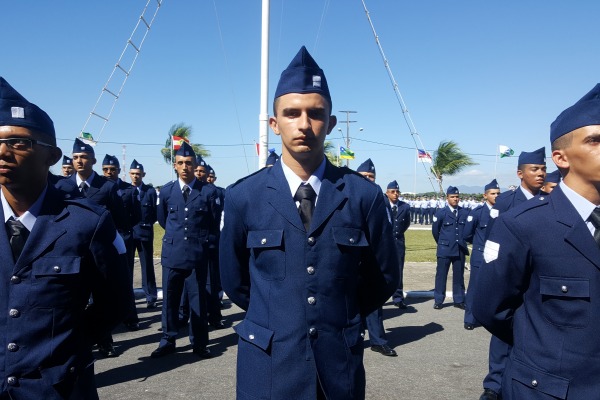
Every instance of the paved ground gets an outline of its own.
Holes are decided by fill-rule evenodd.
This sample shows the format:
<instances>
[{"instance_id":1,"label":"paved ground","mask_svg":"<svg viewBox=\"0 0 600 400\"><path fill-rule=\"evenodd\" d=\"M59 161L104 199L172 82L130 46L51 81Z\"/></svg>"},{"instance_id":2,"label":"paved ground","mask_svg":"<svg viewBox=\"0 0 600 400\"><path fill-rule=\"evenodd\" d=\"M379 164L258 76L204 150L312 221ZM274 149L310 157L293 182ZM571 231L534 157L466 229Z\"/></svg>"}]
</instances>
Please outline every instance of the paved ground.
<instances>
[{"instance_id":1,"label":"paved ground","mask_svg":"<svg viewBox=\"0 0 600 400\"><path fill-rule=\"evenodd\" d=\"M487 350L489 335L482 327L469 332L463 329L463 312L449 304L441 310L433 310L429 291L433 286L435 267L432 263L412 263L405 267L405 290L409 291L409 310L401 312L389 303L384 306L385 325L389 343L400 355L395 358L385 357L370 350L366 341L365 360L368 399L477 399L481 392L481 382L487 369ZM185 332L177 343L180 352L161 359L152 359L148 356L156 347L160 338L160 310L146 311L144 299L138 299L138 309L142 329L137 332L127 332L120 328L114 336L116 345L123 353L119 358L99 359L96 363L97 382L101 399L235 399L236 335L231 327L243 318L243 312L235 306L224 309L224 315L229 327L223 330L210 332L210 348L215 357L204 361L193 354ZM139 268L136 267L135 285L139 288ZM160 281L160 268L157 261L157 277Z\"/></svg>"}]
</instances>

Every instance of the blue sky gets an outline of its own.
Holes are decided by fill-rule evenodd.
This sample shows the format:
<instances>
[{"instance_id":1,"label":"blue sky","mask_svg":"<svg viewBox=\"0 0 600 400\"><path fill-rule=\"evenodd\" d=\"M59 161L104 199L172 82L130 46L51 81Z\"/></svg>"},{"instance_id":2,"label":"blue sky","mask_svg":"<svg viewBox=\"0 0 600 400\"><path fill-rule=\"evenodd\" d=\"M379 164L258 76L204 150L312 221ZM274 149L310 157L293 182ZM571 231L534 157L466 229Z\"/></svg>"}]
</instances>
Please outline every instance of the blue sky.
<instances>
[{"instance_id":1,"label":"blue sky","mask_svg":"<svg viewBox=\"0 0 600 400\"><path fill-rule=\"evenodd\" d=\"M517 2L365 0L377 33L414 123L427 150L435 149L442 140L453 140L479 164L444 180L444 185L483 186L493 178L495 169L502 188L516 183L516 158L495 159L498 144L510 146L517 153L545 146L549 155L549 126L556 116L600 82L597 20L600 10L599 1L526 0ZM219 186L225 186L256 170L258 162L253 143L258 140L259 115L261 2L257 0L165 0L96 149L99 163L106 152L122 158L122 143L126 143L127 168L134 158L146 166L146 181L159 186L171 179L170 167L163 162L160 152L171 125L182 122L193 126L193 142L202 143L213 155L207 160L217 172ZM303 43L325 71L332 94L334 111L340 121L346 118L339 110L355 110L350 127L351 147L357 157L349 166L355 167L369 156L376 165L378 183L385 185L395 178L403 191L429 191L432 187L419 163L416 170L414 144L397 101L360 0L271 0L270 104L279 75ZM107 1L99 0L48 2L26 0L1 4L3 49L0 61L0 74L31 101L46 110L55 122L59 146L68 155L145 5L147 0ZM329 137L337 145L344 145L337 127ZM270 132L270 146L280 151L280 139ZM555 169L549 159L549 170Z\"/></svg>"}]
</instances>

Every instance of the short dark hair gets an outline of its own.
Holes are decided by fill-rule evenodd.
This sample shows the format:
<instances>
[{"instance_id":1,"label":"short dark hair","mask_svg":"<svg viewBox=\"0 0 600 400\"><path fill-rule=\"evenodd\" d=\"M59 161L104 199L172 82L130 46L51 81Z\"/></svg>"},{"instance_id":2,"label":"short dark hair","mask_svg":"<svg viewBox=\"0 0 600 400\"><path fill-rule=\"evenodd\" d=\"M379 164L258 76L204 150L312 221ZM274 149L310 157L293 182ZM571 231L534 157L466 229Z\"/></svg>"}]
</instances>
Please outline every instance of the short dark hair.
<instances>
[{"instance_id":1,"label":"short dark hair","mask_svg":"<svg viewBox=\"0 0 600 400\"><path fill-rule=\"evenodd\" d=\"M567 148L571 146L573 140L573 136L571 132L568 133L559 137L552 142L551 147L552 151L557 150L561 150Z\"/></svg>"}]
</instances>

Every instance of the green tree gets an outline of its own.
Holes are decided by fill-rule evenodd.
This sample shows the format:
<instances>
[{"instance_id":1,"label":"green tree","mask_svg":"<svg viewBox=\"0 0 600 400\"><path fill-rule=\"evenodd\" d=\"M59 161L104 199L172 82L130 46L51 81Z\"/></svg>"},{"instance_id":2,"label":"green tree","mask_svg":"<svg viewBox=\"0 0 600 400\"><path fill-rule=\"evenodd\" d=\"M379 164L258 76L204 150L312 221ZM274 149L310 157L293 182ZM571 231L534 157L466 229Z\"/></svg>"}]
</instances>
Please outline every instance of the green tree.
<instances>
[{"instance_id":1,"label":"green tree","mask_svg":"<svg viewBox=\"0 0 600 400\"><path fill-rule=\"evenodd\" d=\"M324 151L326 156L331 163L336 166L341 166L341 161L338 154L337 150L332 141L325 141L324 144Z\"/></svg>"},{"instance_id":2,"label":"green tree","mask_svg":"<svg viewBox=\"0 0 600 400\"><path fill-rule=\"evenodd\" d=\"M452 141L442 141L439 145L434 154L431 170L435 177L439 185L441 193L444 193L443 184L443 178L446 176L451 176L456 174L468 166L477 165L473 160L458 147L458 144Z\"/></svg>"},{"instance_id":3,"label":"green tree","mask_svg":"<svg viewBox=\"0 0 600 400\"><path fill-rule=\"evenodd\" d=\"M191 141L192 127L184 124L185 123L179 123L171 126L168 133L168 137L165 144L165 147L161 149L161 153L164 159L167 164L172 164L172 154L171 150L172 146L172 136L176 136L185 138ZM205 149L202 144L196 144L190 143L190 144L197 156L200 155L204 158L210 157L210 151Z\"/></svg>"}]
</instances>

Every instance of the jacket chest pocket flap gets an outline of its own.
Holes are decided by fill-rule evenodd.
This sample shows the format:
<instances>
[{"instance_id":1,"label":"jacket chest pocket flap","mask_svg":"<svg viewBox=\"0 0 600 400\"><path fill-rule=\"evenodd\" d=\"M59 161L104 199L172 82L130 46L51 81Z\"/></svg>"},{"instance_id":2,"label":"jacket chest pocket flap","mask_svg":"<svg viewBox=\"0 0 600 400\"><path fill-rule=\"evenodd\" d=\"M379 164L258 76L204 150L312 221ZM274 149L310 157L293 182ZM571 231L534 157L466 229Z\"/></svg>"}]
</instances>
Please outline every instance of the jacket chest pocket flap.
<instances>
[{"instance_id":1,"label":"jacket chest pocket flap","mask_svg":"<svg viewBox=\"0 0 600 400\"><path fill-rule=\"evenodd\" d=\"M550 323L558 326L578 328L586 327L589 323L590 315L590 286L589 279L584 278L550 277L544 276L540 276L540 293L542 297L542 308L544 316Z\"/></svg>"},{"instance_id":2,"label":"jacket chest pocket flap","mask_svg":"<svg viewBox=\"0 0 600 400\"><path fill-rule=\"evenodd\" d=\"M262 278L269 280L284 280L286 273L286 268L285 251L283 241L284 230L261 230L259 231L249 231L247 238L247 248L251 250L255 263L255 265Z\"/></svg>"},{"instance_id":3,"label":"jacket chest pocket flap","mask_svg":"<svg viewBox=\"0 0 600 400\"><path fill-rule=\"evenodd\" d=\"M30 304L46 307L65 305L71 305L75 298L75 294L84 289L81 283L81 266L79 257L44 257L33 262L32 267L32 289L29 296Z\"/></svg>"},{"instance_id":4,"label":"jacket chest pocket flap","mask_svg":"<svg viewBox=\"0 0 600 400\"><path fill-rule=\"evenodd\" d=\"M369 244L364 233L361 229L357 228L345 227L332 227L332 233L334 241L339 245L343 246L356 247L365 247L369 245Z\"/></svg>"}]
</instances>

